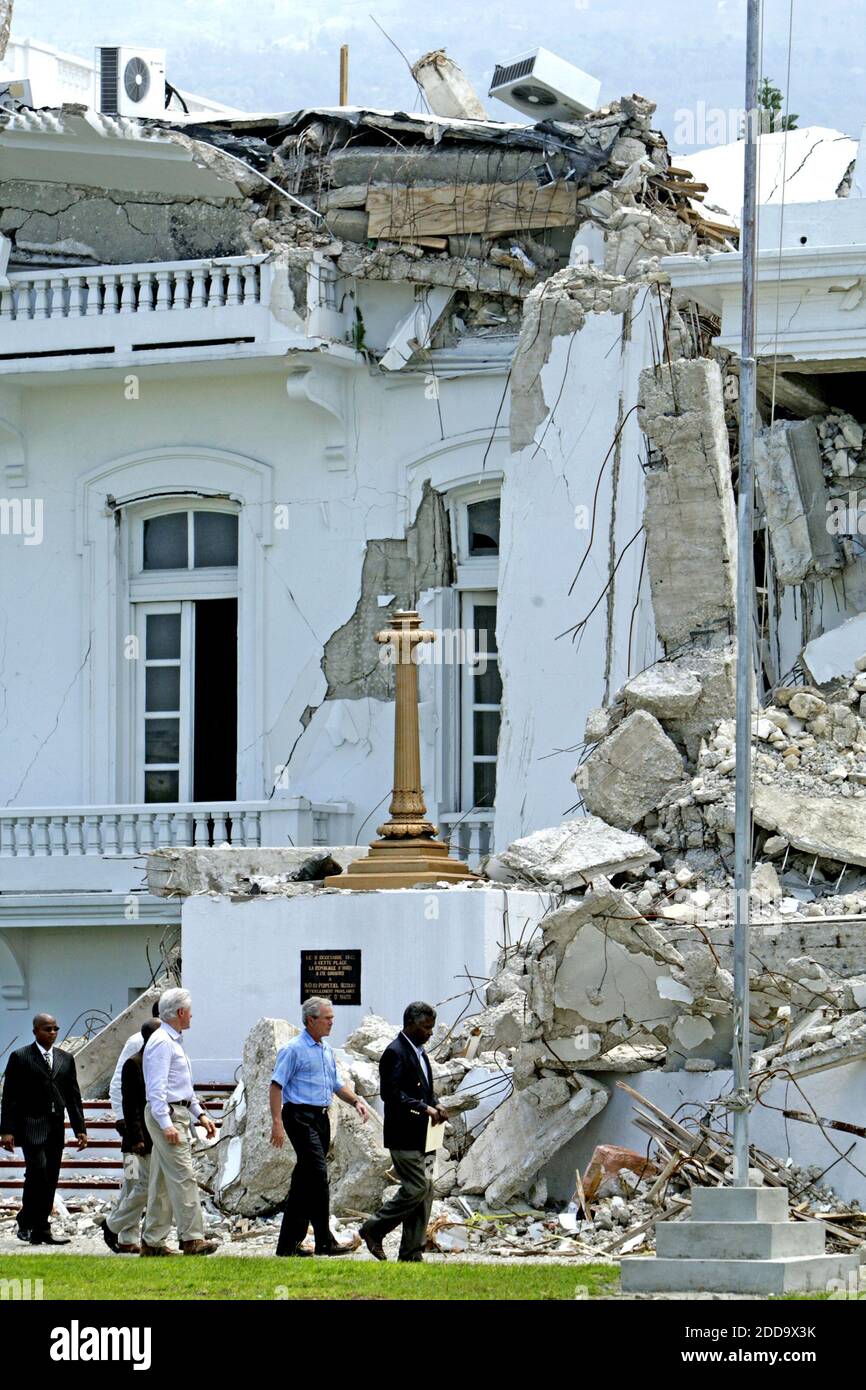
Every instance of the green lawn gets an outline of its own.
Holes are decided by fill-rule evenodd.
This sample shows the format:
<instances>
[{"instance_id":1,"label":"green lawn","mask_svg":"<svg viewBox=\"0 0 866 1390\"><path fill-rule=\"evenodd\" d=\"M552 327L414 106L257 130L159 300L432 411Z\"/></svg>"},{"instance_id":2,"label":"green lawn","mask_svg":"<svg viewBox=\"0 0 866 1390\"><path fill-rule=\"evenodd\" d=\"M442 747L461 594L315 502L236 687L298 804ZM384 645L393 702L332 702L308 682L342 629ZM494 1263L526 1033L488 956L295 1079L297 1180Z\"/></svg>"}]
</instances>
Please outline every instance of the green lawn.
<instances>
[{"instance_id":1,"label":"green lawn","mask_svg":"<svg viewBox=\"0 0 866 1390\"><path fill-rule=\"evenodd\" d=\"M204 1257L149 1260L90 1256L58 1255L0 1258L0 1279L43 1280L42 1297L46 1300L271 1300L275 1299L562 1300L592 1297L618 1290L618 1270L613 1266L470 1265L466 1264L411 1266L379 1263L239 1257Z\"/></svg>"}]
</instances>

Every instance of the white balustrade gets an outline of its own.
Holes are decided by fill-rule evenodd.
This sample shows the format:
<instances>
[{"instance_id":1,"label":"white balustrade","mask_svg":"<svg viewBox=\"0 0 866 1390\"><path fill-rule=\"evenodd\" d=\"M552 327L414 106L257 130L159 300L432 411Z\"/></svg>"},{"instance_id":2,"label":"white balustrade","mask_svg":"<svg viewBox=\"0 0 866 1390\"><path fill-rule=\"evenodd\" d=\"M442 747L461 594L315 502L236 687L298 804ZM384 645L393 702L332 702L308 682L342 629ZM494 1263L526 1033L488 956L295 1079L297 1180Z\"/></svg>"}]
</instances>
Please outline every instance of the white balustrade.
<instances>
[{"instance_id":1,"label":"white balustrade","mask_svg":"<svg viewBox=\"0 0 866 1390\"><path fill-rule=\"evenodd\" d=\"M440 835L449 843L451 855L464 861L473 869L477 869L484 858L492 853L494 812L490 810L474 810L466 813L460 812L443 813L439 815Z\"/></svg>"},{"instance_id":2,"label":"white balustrade","mask_svg":"<svg viewBox=\"0 0 866 1390\"><path fill-rule=\"evenodd\" d=\"M0 320L14 321L89 318L110 314L126 314L251 305L261 303L262 257L237 257L212 260L118 267L81 267L71 270L20 271L9 274L9 284L0 290Z\"/></svg>"},{"instance_id":3,"label":"white balustrade","mask_svg":"<svg viewBox=\"0 0 866 1390\"><path fill-rule=\"evenodd\" d=\"M283 803L277 801L89 806L64 809L0 807L0 860L31 858L134 858L164 846L217 846L226 842L236 846L253 847L294 843L346 844L352 808L345 803L312 804L302 797Z\"/></svg>"}]
</instances>

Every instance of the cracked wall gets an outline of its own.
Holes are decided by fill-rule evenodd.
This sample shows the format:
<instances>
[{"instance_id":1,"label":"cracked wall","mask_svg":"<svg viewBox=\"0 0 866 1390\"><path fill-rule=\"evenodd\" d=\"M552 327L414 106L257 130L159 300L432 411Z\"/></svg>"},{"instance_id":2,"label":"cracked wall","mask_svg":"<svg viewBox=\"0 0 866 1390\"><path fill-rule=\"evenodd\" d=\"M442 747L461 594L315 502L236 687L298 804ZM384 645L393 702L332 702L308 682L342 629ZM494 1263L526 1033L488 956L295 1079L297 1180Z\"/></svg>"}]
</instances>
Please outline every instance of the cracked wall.
<instances>
[{"instance_id":1,"label":"cracked wall","mask_svg":"<svg viewBox=\"0 0 866 1390\"><path fill-rule=\"evenodd\" d=\"M324 647L322 665L328 684L325 700L372 698L382 700L393 700L393 673L390 665L380 660L374 634L386 626L390 611L416 608L422 591L450 585L454 580L454 571L447 511L442 497L427 484L414 521L403 539L377 539L368 541L362 571L360 597L351 618L335 631ZM388 604L379 603L383 596L393 596Z\"/></svg>"},{"instance_id":2,"label":"cracked wall","mask_svg":"<svg viewBox=\"0 0 866 1390\"><path fill-rule=\"evenodd\" d=\"M0 231L12 239L17 262L43 264L54 255L64 263L129 264L242 254L249 249L249 227L253 214L243 203L152 193L125 194L87 187L7 180L0 187Z\"/></svg>"}]
</instances>

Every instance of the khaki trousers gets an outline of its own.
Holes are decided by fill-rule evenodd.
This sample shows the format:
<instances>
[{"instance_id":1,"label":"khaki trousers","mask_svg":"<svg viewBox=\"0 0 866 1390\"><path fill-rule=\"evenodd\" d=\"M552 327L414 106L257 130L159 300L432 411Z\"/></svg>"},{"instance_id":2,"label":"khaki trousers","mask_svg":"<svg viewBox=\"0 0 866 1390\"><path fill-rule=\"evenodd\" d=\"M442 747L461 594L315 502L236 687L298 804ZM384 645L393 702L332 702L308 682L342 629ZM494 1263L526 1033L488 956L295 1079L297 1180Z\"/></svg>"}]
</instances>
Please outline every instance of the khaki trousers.
<instances>
[{"instance_id":1,"label":"khaki trousers","mask_svg":"<svg viewBox=\"0 0 866 1390\"><path fill-rule=\"evenodd\" d=\"M147 1104L145 1108L145 1124L153 1142L146 1212L142 1238L149 1246L165 1245L172 1224L176 1225L179 1242L204 1239L204 1228L198 1188L192 1161L192 1117L187 1106L169 1105L172 1124L181 1137L177 1145L170 1145Z\"/></svg>"},{"instance_id":2,"label":"khaki trousers","mask_svg":"<svg viewBox=\"0 0 866 1390\"><path fill-rule=\"evenodd\" d=\"M402 1236L398 1259L404 1261L412 1261L423 1257L434 1189L433 1178L435 1154L390 1149L394 1171L400 1180L400 1186L397 1192L381 1209L362 1224L361 1231L379 1240L402 1223Z\"/></svg>"},{"instance_id":3,"label":"khaki trousers","mask_svg":"<svg viewBox=\"0 0 866 1390\"><path fill-rule=\"evenodd\" d=\"M141 1233L141 1219L147 1205L150 1167L150 1155L132 1155L137 1159L138 1175L135 1179L125 1177L117 1202L106 1219L106 1224L117 1236L120 1244L139 1245Z\"/></svg>"}]
</instances>

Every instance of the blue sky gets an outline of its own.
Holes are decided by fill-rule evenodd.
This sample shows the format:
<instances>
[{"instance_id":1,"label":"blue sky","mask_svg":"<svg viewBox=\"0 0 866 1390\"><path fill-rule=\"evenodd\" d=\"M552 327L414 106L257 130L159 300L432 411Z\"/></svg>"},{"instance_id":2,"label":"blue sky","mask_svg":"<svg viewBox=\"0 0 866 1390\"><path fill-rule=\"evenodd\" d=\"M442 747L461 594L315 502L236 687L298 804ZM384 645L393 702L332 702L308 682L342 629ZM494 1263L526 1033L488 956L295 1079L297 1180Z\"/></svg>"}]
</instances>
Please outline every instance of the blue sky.
<instances>
[{"instance_id":1,"label":"blue sky","mask_svg":"<svg viewBox=\"0 0 866 1390\"><path fill-rule=\"evenodd\" d=\"M742 106L745 0L556 0L529 6L525 0L498 0L495 5L442 0L434 7L401 0L234 0L152 0L136 8L115 0L15 0L13 34L38 38L76 53L90 53L95 43L135 43L167 49L167 73L176 84L248 110L285 110L337 101L339 46L350 44L350 99L357 104L415 109L417 92L404 62L371 20L372 14L411 61L434 47L443 47L462 64L484 100L493 66L541 43L602 79L602 100L637 91L658 103L656 124L670 136L683 110L734 108ZM793 2L790 103L803 124L827 125L858 137L866 116L866 29L863 0L765 0L763 71L784 87L788 60L788 22ZM489 111L507 119L508 109L492 100Z\"/></svg>"}]
</instances>

